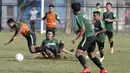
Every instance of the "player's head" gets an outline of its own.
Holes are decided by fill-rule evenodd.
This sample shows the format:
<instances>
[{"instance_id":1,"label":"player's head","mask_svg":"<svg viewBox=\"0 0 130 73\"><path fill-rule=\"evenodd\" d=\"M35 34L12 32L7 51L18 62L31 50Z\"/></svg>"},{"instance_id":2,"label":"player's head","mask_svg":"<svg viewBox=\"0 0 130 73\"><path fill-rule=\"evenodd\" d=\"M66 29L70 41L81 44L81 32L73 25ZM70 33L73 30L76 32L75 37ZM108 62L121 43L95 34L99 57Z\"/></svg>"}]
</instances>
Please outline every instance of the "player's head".
<instances>
[{"instance_id":1,"label":"player's head","mask_svg":"<svg viewBox=\"0 0 130 73\"><path fill-rule=\"evenodd\" d=\"M15 24L15 23L14 19L11 18L7 20L7 23L10 28L13 28Z\"/></svg>"},{"instance_id":2,"label":"player's head","mask_svg":"<svg viewBox=\"0 0 130 73\"><path fill-rule=\"evenodd\" d=\"M73 11L74 15L75 14L80 11L81 11L81 4L77 2L76 2L72 4L71 7Z\"/></svg>"},{"instance_id":3,"label":"player's head","mask_svg":"<svg viewBox=\"0 0 130 73\"><path fill-rule=\"evenodd\" d=\"M106 9L107 11L111 11L112 7L112 4L108 2L106 5Z\"/></svg>"},{"instance_id":4,"label":"player's head","mask_svg":"<svg viewBox=\"0 0 130 73\"><path fill-rule=\"evenodd\" d=\"M96 6L96 8L100 8L100 3L97 3Z\"/></svg>"},{"instance_id":5,"label":"player's head","mask_svg":"<svg viewBox=\"0 0 130 73\"><path fill-rule=\"evenodd\" d=\"M54 10L54 5L49 5L49 12L53 12Z\"/></svg>"},{"instance_id":6,"label":"player's head","mask_svg":"<svg viewBox=\"0 0 130 73\"><path fill-rule=\"evenodd\" d=\"M99 20L101 16L101 15L99 11L95 11L94 13L93 11L93 15L95 20Z\"/></svg>"},{"instance_id":7,"label":"player's head","mask_svg":"<svg viewBox=\"0 0 130 73\"><path fill-rule=\"evenodd\" d=\"M35 7L32 7L33 12L35 9Z\"/></svg>"},{"instance_id":8,"label":"player's head","mask_svg":"<svg viewBox=\"0 0 130 73\"><path fill-rule=\"evenodd\" d=\"M52 39L54 36L53 32L50 30L48 30L47 33L47 39Z\"/></svg>"}]
</instances>

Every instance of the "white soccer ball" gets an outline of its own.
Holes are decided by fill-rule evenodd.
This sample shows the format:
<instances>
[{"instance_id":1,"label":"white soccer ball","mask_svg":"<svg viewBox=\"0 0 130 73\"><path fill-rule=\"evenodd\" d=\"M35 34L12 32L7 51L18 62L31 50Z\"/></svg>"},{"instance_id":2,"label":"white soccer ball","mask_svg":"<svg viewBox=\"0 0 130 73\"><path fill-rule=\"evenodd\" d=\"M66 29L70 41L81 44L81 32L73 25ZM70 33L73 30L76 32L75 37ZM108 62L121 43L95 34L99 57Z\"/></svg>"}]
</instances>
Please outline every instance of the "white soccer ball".
<instances>
[{"instance_id":1,"label":"white soccer ball","mask_svg":"<svg viewBox=\"0 0 130 73\"><path fill-rule=\"evenodd\" d=\"M24 57L21 53L17 53L19 54L16 54L15 59L16 57L16 60L21 62L24 58Z\"/></svg>"}]
</instances>

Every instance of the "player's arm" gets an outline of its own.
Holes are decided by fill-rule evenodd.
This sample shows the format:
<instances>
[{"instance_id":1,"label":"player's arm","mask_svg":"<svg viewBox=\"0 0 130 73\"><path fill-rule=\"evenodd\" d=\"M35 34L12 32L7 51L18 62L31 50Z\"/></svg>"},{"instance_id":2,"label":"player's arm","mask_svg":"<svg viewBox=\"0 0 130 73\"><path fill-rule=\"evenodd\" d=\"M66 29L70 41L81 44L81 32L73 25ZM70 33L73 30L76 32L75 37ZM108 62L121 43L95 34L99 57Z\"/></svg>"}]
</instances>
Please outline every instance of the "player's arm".
<instances>
[{"instance_id":1,"label":"player's arm","mask_svg":"<svg viewBox=\"0 0 130 73\"><path fill-rule=\"evenodd\" d=\"M43 18L37 18L37 20L45 20L47 17L47 12Z\"/></svg>"},{"instance_id":2,"label":"player's arm","mask_svg":"<svg viewBox=\"0 0 130 73\"><path fill-rule=\"evenodd\" d=\"M68 51L67 49L63 48L63 52L69 55L73 55L74 53Z\"/></svg>"},{"instance_id":3,"label":"player's arm","mask_svg":"<svg viewBox=\"0 0 130 73\"><path fill-rule=\"evenodd\" d=\"M61 22L59 17L56 13L56 18L59 23L61 24Z\"/></svg>"},{"instance_id":4,"label":"player's arm","mask_svg":"<svg viewBox=\"0 0 130 73\"><path fill-rule=\"evenodd\" d=\"M83 33L84 35L85 30L85 26L83 24L82 27L81 26L80 31L76 39L72 40L73 45L75 42L76 41L81 37L82 37Z\"/></svg>"},{"instance_id":5,"label":"player's arm","mask_svg":"<svg viewBox=\"0 0 130 73\"><path fill-rule=\"evenodd\" d=\"M15 40L18 35L20 34L22 29L21 28L17 31L16 29L15 33L10 40L6 43L4 44L7 45L11 43L11 42ZM15 28L17 28L16 26Z\"/></svg>"}]
</instances>

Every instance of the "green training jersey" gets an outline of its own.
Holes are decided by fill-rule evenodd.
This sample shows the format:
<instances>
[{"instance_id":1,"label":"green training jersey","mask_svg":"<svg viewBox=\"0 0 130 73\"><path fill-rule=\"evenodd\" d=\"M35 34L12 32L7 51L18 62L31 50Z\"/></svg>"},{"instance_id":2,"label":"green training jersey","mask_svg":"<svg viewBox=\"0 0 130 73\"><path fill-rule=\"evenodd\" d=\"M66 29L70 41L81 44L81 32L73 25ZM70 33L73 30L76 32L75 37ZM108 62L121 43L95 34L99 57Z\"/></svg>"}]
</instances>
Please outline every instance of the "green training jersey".
<instances>
[{"instance_id":1,"label":"green training jersey","mask_svg":"<svg viewBox=\"0 0 130 73\"><path fill-rule=\"evenodd\" d=\"M103 20L108 19L112 19L110 20L116 19L116 17L113 12L106 12L104 13L103 14ZM109 22L105 21L105 26L107 31L112 32L113 32L113 22Z\"/></svg>"},{"instance_id":2,"label":"green training jersey","mask_svg":"<svg viewBox=\"0 0 130 73\"><path fill-rule=\"evenodd\" d=\"M59 45L58 40L54 39L50 40L49 39L45 39L44 41L43 39L42 46L48 45L49 46L50 46L53 51L55 51L59 49Z\"/></svg>"},{"instance_id":3,"label":"green training jersey","mask_svg":"<svg viewBox=\"0 0 130 73\"><path fill-rule=\"evenodd\" d=\"M85 28L85 31L83 35L83 37L87 37L92 36L94 35L94 31L92 27L92 23L91 25L90 22L88 18L87 19L87 15L82 12L81 12L77 14L76 17L77 26L79 27L79 31L84 24Z\"/></svg>"},{"instance_id":4,"label":"green training jersey","mask_svg":"<svg viewBox=\"0 0 130 73\"><path fill-rule=\"evenodd\" d=\"M102 20L98 20L94 23L94 27L95 33L101 31L105 29L105 26ZM96 35L96 39L101 42L104 42L105 40L105 33L100 33Z\"/></svg>"}]
</instances>

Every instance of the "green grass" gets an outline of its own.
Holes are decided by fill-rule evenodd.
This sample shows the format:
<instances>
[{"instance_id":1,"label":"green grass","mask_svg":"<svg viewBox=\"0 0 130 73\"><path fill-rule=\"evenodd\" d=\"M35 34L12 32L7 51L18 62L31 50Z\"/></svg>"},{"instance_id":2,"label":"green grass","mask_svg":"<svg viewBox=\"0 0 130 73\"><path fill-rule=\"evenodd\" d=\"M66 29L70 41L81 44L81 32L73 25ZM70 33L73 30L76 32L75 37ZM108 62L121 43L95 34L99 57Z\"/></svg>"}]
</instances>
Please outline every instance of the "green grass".
<instances>
[{"instance_id":1,"label":"green grass","mask_svg":"<svg viewBox=\"0 0 130 73\"><path fill-rule=\"evenodd\" d=\"M20 36L13 42L7 46L4 46L4 42L5 44L13 34L14 33L6 32L0 32L0 73L78 73L83 69L79 62L76 60L75 56L69 56L63 53L62 54L62 59L55 60L49 59L44 59L40 58L36 59L30 59L29 57L33 55L29 52L26 41L22 36ZM109 73L130 73L130 60L129 56L130 48L129 41L130 41L129 37L130 35L128 34L115 34L114 37L114 47L115 51L114 54L110 54L108 41L106 39L105 50L104 48L105 54L105 59L103 63L103 65L107 68L108 72ZM75 45L71 44L71 40L75 38L77 36L73 35L69 35L58 32L56 38L64 40L66 48L71 49L76 49L78 42ZM92 72L93 73L99 73L99 69L95 66L91 60L87 60L87 63ZM16 61L15 56L17 53L21 53L24 55L25 59L21 62ZM41 45L42 40L45 38L45 34L41 35L42 34L37 33L37 44L40 45ZM96 55L95 53L95 55L99 57L99 55ZM67 56L67 58L64 57Z\"/></svg>"}]
</instances>

